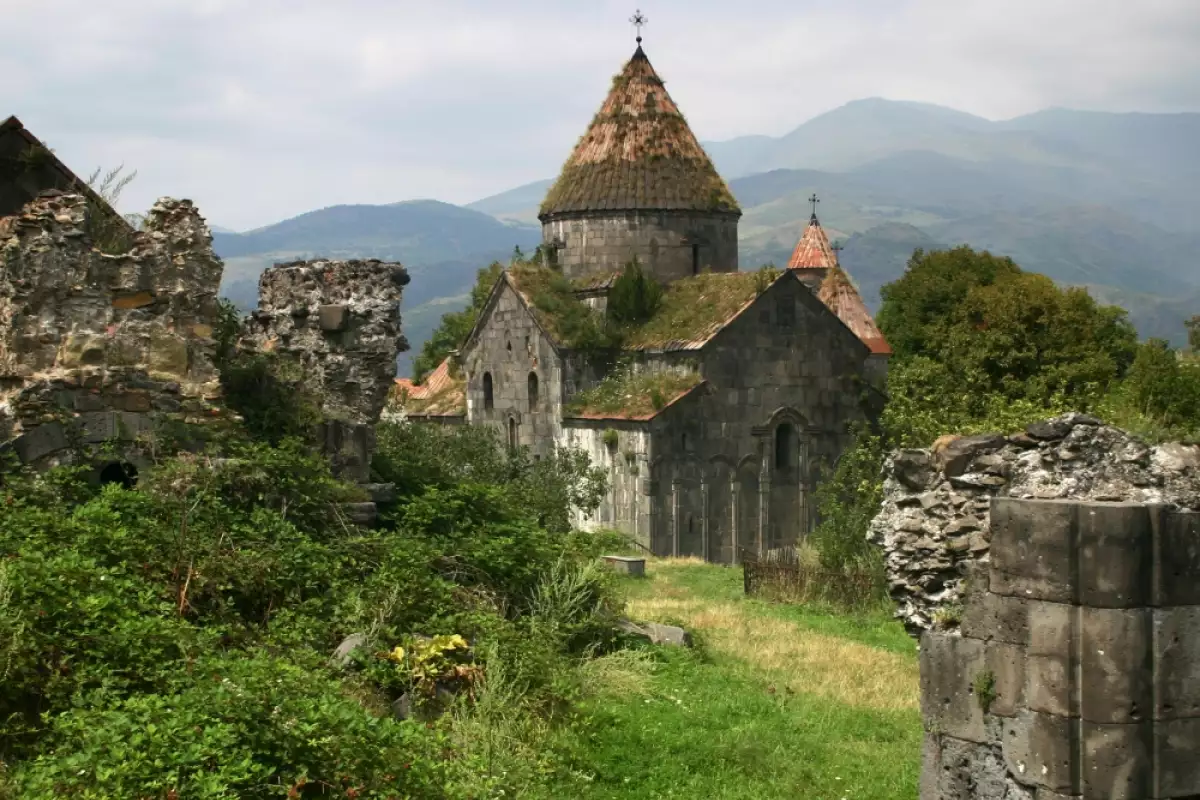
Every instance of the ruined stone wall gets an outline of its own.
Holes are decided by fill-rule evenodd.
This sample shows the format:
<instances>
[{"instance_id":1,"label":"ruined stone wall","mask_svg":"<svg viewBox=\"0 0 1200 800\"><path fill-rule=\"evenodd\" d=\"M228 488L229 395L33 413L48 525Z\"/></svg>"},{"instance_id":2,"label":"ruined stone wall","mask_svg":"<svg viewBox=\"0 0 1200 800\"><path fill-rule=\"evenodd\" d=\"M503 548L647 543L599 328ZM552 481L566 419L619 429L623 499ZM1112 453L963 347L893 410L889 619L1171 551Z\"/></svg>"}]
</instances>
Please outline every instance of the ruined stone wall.
<instances>
[{"instance_id":1,"label":"ruined stone wall","mask_svg":"<svg viewBox=\"0 0 1200 800\"><path fill-rule=\"evenodd\" d=\"M369 480L369 466L374 447L374 431L395 379L397 355L408 348L400 329L399 302L409 277L402 265L374 260L318 260L277 265L264 271L259 282L259 308L246 319L241 343L245 348L276 356L282 365L295 367L302 387L321 403L325 452L331 457L337 475L362 482Z\"/></svg>"},{"instance_id":2,"label":"ruined stone wall","mask_svg":"<svg viewBox=\"0 0 1200 800\"><path fill-rule=\"evenodd\" d=\"M623 267L636 257L648 274L665 283L694 274L693 244L698 245L699 270L709 269L715 272L732 272L738 269L738 215L691 212L653 212L643 211L606 214L579 214L556 216L543 223L543 242L547 247L559 242L555 258L569 280L610 273Z\"/></svg>"},{"instance_id":3,"label":"ruined stone wall","mask_svg":"<svg viewBox=\"0 0 1200 800\"><path fill-rule=\"evenodd\" d=\"M1200 447L1169 444L1152 447L1122 431L1086 415L1070 414L1029 426L1025 432L1010 437L998 434L963 437L942 443L934 450L906 450L895 453L886 466L883 506L869 528L872 540L884 549L891 595L906 626L914 633L932 627L953 627L957 622L964 572L973 561L987 560L991 542L990 501L993 496L1039 499L1076 499L1162 503L1181 509L1200 510Z\"/></svg>"},{"instance_id":4,"label":"ruined stone wall","mask_svg":"<svg viewBox=\"0 0 1200 800\"><path fill-rule=\"evenodd\" d=\"M213 362L213 333L222 263L212 252L210 230L189 200L160 199L151 210L129 253L104 255L87 238L89 207L84 196L51 191L25 206L20 214L0 219L0 442L8 441L22 461L41 467L69 460L76 445L120 441L127 460L137 461L133 439L153 429L161 417L196 423L219 415L219 381Z\"/></svg>"},{"instance_id":5,"label":"ruined stone wall","mask_svg":"<svg viewBox=\"0 0 1200 800\"><path fill-rule=\"evenodd\" d=\"M1200 551L1200 514L1141 504L997 499L991 500L991 561L974 569L960 634L929 631L921 639L921 690L925 735L920 800L1066 800L1070 798L1138 800L1200 797Z\"/></svg>"}]
</instances>

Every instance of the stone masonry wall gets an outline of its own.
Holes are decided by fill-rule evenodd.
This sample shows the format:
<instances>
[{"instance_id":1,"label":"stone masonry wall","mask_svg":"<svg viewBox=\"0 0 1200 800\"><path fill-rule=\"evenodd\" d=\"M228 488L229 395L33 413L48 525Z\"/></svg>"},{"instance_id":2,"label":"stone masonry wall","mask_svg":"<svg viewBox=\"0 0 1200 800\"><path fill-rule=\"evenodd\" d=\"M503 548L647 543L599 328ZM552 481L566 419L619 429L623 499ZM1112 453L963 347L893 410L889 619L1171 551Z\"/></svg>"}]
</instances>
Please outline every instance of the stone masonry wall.
<instances>
[{"instance_id":1,"label":"stone masonry wall","mask_svg":"<svg viewBox=\"0 0 1200 800\"><path fill-rule=\"evenodd\" d=\"M921 641L921 696L925 731L920 800L1140 800L1200 798L1200 552L1200 514L1144 504L996 499L991 500L991 560L974 568L960 633L927 631Z\"/></svg>"},{"instance_id":2,"label":"stone masonry wall","mask_svg":"<svg viewBox=\"0 0 1200 800\"><path fill-rule=\"evenodd\" d=\"M974 561L987 561L991 543L990 501L994 496L1036 499L1076 499L1162 503L1178 509L1200 510L1200 447L1169 443L1152 447L1118 429L1082 414L1070 414L1028 426L1027 431L1011 436L996 434L951 438L930 450L905 450L894 454L885 467L884 503L870 526L870 538L884 549L891 596L898 603L898 615L912 633L957 625L964 573Z\"/></svg>"},{"instance_id":3,"label":"stone masonry wall","mask_svg":"<svg viewBox=\"0 0 1200 800\"><path fill-rule=\"evenodd\" d=\"M86 236L89 207L84 196L49 191L24 207L20 214L0 219L0 438L26 463L41 467L70 460L76 446L121 441L124 461L138 462L134 440L164 417L194 423L219 415L220 387L212 359L215 344L212 338L222 264L212 251L210 231L190 201L161 198L150 211L129 252L114 256L98 252Z\"/></svg>"},{"instance_id":4,"label":"stone masonry wall","mask_svg":"<svg viewBox=\"0 0 1200 800\"><path fill-rule=\"evenodd\" d=\"M319 260L278 265L264 271L259 282L259 308L246 319L242 341L245 348L274 354L298 369L302 386L322 403L325 449L340 476L361 482L368 481L370 458L374 448L374 431L394 381L397 355L408 348L400 329L399 303L409 275L401 265L373 260L330 261Z\"/></svg>"},{"instance_id":5,"label":"stone masonry wall","mask_svg":"<svg viewBox=\"0 0 1200 800\"><path fill-rule=\"evenodd\" d=\"M574 215L550 218L543 225L543 241L547 246L559 241L556 258L564 273L570 279L610 273L623 267L636 256L647 272L663 283L693 274L693 243L699 243L699 270L710 269L715 272L732 272L738 269L737 215L682 212L617 212L611 215Z\"/></svg>"},{"instance_id":6,"label":"stone masonry wall","mask_svg":"<svg viewBox=\"0 0 1200 800\"><path fill-rule=\"evenodd\" d=\"M475 342L462 354L469 422L493 427L501 442L508 442L514 434L517 446L528 447L533 455L543 457L550 455L561 428L561 411L563 399L563 370L559 355L512 287L506 283L500 287L493 308ZM484 385L488 379L491 385L491 406L486 401ZM536 384L536 394L530 392Z\"/></svg>"},{"instance_id":7,"label":"stone masonry wall","mask_svg":"<svg viewBox=\"0 0 1200 800\"><path fill-rule=\"evenodd\" d=\"M573 419L564 422L557 444L561 447L581 449L588 454L592 465L605 470L608 478L608 490L595 512L589 516L576 515L575 524L585 530L603 528L620 530L647 550L651 548L649 520L650 504L648 477L648 464L652 456L650 424L642 421Z\"/></svg>"},{"instance_id":8,"label":"stone masonry wall","mask_svg":"<svg viewBox=\"0 0 1200 800\"><path fill-rule=\"evenodd\" d=\"M693 555L724 563L734 562L740 549L757 550L793 545L810 531L816 519L814 493L822 464L832 465L850 443L849 425L868 416L860 400L868 349L797 279L778 280L749 308L700 349L652 357L673 362L694 362L706 385L654 419L650 481L653 488L652 539L657 554Z\"/></svg>"}]
</instances>

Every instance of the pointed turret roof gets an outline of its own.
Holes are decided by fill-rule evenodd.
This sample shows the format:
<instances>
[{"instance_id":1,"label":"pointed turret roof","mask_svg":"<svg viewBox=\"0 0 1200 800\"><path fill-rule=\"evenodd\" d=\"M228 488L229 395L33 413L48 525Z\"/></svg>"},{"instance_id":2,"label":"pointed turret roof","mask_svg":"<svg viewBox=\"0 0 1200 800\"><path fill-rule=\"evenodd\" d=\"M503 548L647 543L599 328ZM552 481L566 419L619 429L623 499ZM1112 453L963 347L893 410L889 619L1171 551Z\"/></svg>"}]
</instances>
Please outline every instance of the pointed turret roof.
<instances>
[{"instance_id":1,"label":"pointed turret roof","mask_svg":"<svg viewBox=\"0 0 1200 800\"><path fill-rule=\"evenodd\" d=\"M818 291L818 297L869 349L872 354L889 355L893 352L846 272L835 262L827 271Z\"/></svg>"},{"instance_id":2,"label":"pointed turret roof","mask_svg":"<svg viewBox=\"0 0 1200 800\"><path fill-rule=\"evenodd\" d=\"M788 269L827 269L836 265L837 259L832 249L828 238L814 211L810 220L793 252L788 264Z\"/></svg>"},{"instance_id":3,"label":"pointed turret roof","mask_svg":"<svg viewBox=\"0 0 1200 800\"><path fill-rule=\"evenodd\" d=\"M560 213L614 210L678 210L741 213L734 197L694 135L640 46L614 80L608 96L575 148L541 206L541 219Z\"/></svg>"}]
</instances>

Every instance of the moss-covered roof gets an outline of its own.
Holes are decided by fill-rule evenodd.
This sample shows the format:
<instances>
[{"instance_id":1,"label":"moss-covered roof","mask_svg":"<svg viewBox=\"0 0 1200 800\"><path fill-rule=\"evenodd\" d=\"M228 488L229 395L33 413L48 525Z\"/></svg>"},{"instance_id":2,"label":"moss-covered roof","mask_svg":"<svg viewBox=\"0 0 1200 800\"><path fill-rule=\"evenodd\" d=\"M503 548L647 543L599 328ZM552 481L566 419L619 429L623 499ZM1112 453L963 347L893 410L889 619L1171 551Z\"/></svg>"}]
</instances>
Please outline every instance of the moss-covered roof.
<instances>
[{"instance_id":1,"label":"moss-covered roof","mask_svg":"<svg viewBox=\"0 0 1200 800\"><path fill-rule=\"evenodd\" d=\"M754 272L704 273L673 281L665 290L660 307L648 320L638 325L618 330L607 324L603 315L587 306L575 295L580 289L554 270L533 263L510 267L506 273L531 309L539 324L557 344L577 348L613 346L628 350L697 350L733 319L781 275L780 271L768 268Z\"/></svg>"},{"instance_id":2,"label":"moss-covered roof","mask_svg":"<svg viewBox=\"0 0 1200 800\"><path fill-rule=\"evenodd\" d=\"M767 270L755 272L704 273L674 281L666 289L660 307L650 319L628 333L624 340L624 347L637 350L654 349L668 350L698 349L754 301L757 296L779 276L779 272Z\"/></svg>"},{"instance_id":3,"label":"moss-covered roof","mask_svg":"<svg viewBox=\"0 0 1200 800\"><path fill-rule=\"evenodd\" d=\"M418 386L408 379L396 379L393 391L393 403L410 416L425 417L465 416L466 410L465 385L461 375L451 367L448 357Z\"/></svg>"},{"instance_id":4,"label":"moss-covered roof","mask_svg":"<svg viewBox=\"0 0 1200 800\"><path fill-rule=\"evenodd\" d=\"M696 138L640 46L620 73L614 77L610 93L566 162L558 179L548 192L539 212L542 219L560 213L612 210L684 210L740 213L736 200Z\"/></svg>"},{"instance_id":5,"label":"moss-covered roof","mask_svg":"<svg viewBox=\"0 0 1200 800\"><path fill-rule=\"evenodd\" d=\"M564 407L564 416L570 418L598 419L648 420L689 393L703 382L699 373L693 370L645 370L635 371L625 369L614 372L598 385L577 395Z\"/></svg>"}]
</instances>

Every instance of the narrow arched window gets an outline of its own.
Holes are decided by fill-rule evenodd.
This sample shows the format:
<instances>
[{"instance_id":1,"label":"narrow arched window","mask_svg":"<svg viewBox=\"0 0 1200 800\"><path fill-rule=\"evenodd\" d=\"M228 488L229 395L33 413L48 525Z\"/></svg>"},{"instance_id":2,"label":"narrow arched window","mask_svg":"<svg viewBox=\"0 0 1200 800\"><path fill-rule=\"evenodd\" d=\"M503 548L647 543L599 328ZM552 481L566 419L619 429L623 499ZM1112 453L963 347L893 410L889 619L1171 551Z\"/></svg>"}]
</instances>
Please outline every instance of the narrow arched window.
<instances>
[{"instance_id":1,"label":"narrow arched window","mask_svg":"<svg viewBox=\"0 0 1200 800\"><path fill-rule=\"evenodd\" d=\"M517 423L515 418L510 418L508 424L509 448L516 451L518 444Z\"/></svg>"},{"instance_id":2,"label":"narrow arched window","mask_svg":"<svg viewBox=\"0 0 1200 800\"><path fill-rule=\"evenodd\" d=\"M698 275L700 271L700 246L697 244L692 244L692 275Z\"/></svg>"},{"instance_id":3,"label":"narrow arched window","mask_svg":"<svg viewBox=\"0 0 1200 800\"><path fill-rule=\"evenodd\" d=\"M793 453L795 433L793 425L785 422L777 426L775 436L775 465L777 469L790 469L793 464Z\"/></svg>"},{"instance_id":4,"label":"narrow arched window","mask_svg":"<svg viewBox=\"0 0 1200 800\"><path fill-rule=\"evenodd\" d=\"M530 372L527 379L528 387L528 401L530 410L537 409L539 402L539 380L536 372Z\"/></svg>"},{"instance_id":5,"label":"narrow arched window","mask_svg":"<svg viewBox=\"0 0 1200 800\"><path fill-rule=\"evenodd\" d=\"M494 405L493 380L490 372L485 372L483 376L483 401L485 410L491 410Z\"/></svg>"}]
</instances>

